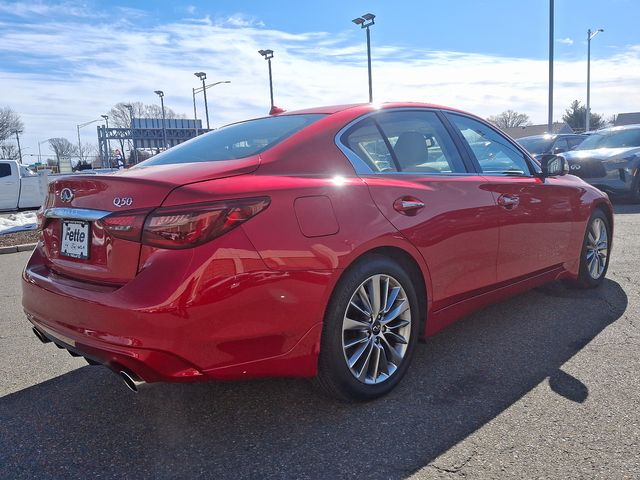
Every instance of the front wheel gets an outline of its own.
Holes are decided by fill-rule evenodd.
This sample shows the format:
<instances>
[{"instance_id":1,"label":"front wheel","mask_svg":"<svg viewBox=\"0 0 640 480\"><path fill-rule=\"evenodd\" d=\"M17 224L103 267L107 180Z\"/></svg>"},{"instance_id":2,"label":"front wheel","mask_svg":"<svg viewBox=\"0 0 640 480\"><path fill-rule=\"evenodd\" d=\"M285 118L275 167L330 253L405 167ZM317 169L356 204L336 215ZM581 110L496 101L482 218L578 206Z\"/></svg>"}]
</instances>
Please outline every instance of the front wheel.
<instances>
[{"instance_id":1,"label":"front wheel","mask_svg":"<svg viewBox=\"0 0 640 480\"><path fill-rule=\"evenodd\" d=\"M410 277L400 265L385 256L372 255L364 258L346 272L337 285L327 310L323 331L317 381L320 387L332 396L347 400L371 400L386 394L396 386L404 375L410 363L418 336L419 306L415 289Z\"/></svg>"},{"instance_id":2,"label":"front wheel","mask_svg":"<svg viewBox=\"0 0 640 480\"><path fill-rule=\"evenodd\" d=\"M605 213L601 209L596 209L592 214L589 220L586 231L581 256L579 274L577 281L578 285L583 288L594 288L600 285L604 279L608 268L609 263L611 239L611 228L610 223Z\"/></svg>"}]
</instances>

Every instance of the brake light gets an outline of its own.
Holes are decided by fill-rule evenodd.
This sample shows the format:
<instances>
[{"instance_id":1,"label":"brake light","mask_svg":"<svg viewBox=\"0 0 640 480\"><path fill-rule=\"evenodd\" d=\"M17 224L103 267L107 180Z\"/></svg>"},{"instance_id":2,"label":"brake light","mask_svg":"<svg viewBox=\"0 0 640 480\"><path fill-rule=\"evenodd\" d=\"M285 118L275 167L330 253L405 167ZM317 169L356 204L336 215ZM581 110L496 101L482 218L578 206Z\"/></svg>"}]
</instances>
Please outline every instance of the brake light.
<instances>
[{"instance_id":1,"label":"brake light","mask_svg":"<svg viewBox=\"0 0 640 480\"><path fill-rule=\"evenodd\" d=\"M136 210L119 213L114 213L102 218L98 222L111 236L127 240L139 242L141 238L144 221L150 210L146 209L142 210Z\"/></svg>"},{"instance_id":2,"label":"brake light","mask_svg":"<svg viewBox=\"0 0 640 480\"><path fill-rule=\"evenodd\" d=\"M269 197L253 198L160 208L153 211L147 218L144 224L141 240L143 244L159 248L174 249L182 249L197 246L209 241L231 230L267 208L270 203Z\"/></svg>"}]
</instances>

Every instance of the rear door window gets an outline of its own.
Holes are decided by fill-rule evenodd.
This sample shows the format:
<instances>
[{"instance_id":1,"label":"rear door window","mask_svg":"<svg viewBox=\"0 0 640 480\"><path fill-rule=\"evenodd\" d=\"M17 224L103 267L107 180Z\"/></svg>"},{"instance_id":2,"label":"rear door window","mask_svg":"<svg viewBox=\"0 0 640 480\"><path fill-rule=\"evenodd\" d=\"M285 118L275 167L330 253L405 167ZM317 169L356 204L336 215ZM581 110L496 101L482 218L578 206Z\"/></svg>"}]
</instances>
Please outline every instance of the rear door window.
<instances>
[{"instance_id":1,"label":"rear door window","mask_svg":"<svg viewBox=\"0 0 640 480\"><path fill-rule=\"evenodd\" d=\"M341 141L375 172L397 172L437 174L467 173L461 157L447 131L435 112L427 111L408 110L404 111L384 111L371 116L354 126L344 134Z\"/></svg>"},{"instance_id":2,"label":"rear door window","mask_svg":"<svg viewBox=\"0 0 640 480\"><path fill-rule=\"evenodd\" d=\"M0 163L0 178L11 176L11 165L7 163Z\"/></svg>"}]
</instances>

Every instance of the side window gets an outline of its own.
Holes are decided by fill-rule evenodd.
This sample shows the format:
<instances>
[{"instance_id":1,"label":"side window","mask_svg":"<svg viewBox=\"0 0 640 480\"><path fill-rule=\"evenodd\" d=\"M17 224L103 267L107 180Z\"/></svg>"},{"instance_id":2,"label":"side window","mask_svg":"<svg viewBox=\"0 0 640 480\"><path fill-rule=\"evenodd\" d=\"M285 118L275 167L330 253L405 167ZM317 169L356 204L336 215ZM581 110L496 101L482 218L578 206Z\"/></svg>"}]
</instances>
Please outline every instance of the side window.
<instances>
[{"instance_id":1,"label":"side window","mask_svg":"<svg viewBox=\"0 0 640 480\"><path fill-rule=\"evenodd\" d=\"M378 127L371 117L357 124L345 133L341 141L370 167L375 172L396 172L395 163L384 139L382 136Z\"/></svg>"},{"instance_id":2,"label":"side window","mask_svg":"<svg viewBox=\"0 0 640 480\"><path fill-rule=\"evenodd\" d=\"M476 158L482 173L488 175L530 175L530 169L524 156L508 139L484 124L470 118L454 114L446 114L451 122L459 129Z\"/></svg>"},{"instance_id":3,"label":"side window","mask_svg":"<svg viewBox=\"0 0 640 480\"><path fill-rule=\"evenodd\" d=\"M7 163L0 163L0 178L11 176L11 165Z\"/></svg>"},{"instance_id":4,"label":"side window","mask_svg":"<svg viewBox=\"0 0 640 480\"><path fill-rule=\"evenodd\" d=\"M560 153L565 152L569 150L569 146L566 138L558 138L554 144L554 145L552 153Z\"/></svg>"},{"instance_id":5,"label":"side window","mask_svg":"<svg viewBox=\"0 0 640 480\"><path fill-rule=\"evenodd\" d=\"M435 112L426 111L390 111L382 112L376 116L376 120L387 139L393 150L393 156L398 171L417 173L440 173L444 174L457 173L467 173L463 162L449 134Z\"/></svg>"},{"instance_id":6,"label":"side window","mask_svg":"<svg viewBox=\"0 0 640 480\"><path fill-rule=\"evenodd\" d=\"M569 150L573 149L574 148L584 141L584 139L587 137L569 137L568 140Z\"/></svg>"}]
</instances>

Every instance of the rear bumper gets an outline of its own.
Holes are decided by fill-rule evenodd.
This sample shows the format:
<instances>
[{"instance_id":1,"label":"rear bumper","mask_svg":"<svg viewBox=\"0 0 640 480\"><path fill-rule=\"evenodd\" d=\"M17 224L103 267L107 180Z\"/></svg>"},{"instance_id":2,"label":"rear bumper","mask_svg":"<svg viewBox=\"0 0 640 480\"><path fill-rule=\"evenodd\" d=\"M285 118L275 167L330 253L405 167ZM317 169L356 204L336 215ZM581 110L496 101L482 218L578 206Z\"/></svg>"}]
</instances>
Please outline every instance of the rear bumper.
<instances>
[{"instance_id":1,"label":"rear bumper","mask_svg":"<svg viewBox=\"0 0 640 480\"><path fill-rule=\"evenodd\" d=\"M246 258L239 258L236 250L233 263L202 248L172 252L164 259L148 266L126 285L119 287L97 286L58 276L47 268L40 249L36 248L23 273L23 306L28 318L39 331L64 348L116 370L127 370L147 382L166 381L195 381L209 378L228 379L274 376L312 376L316 373L322 318L335 272L269 272L248 248ZM241 241L245 233L237 229L228 236Z\"/></svg>"}]
</instances>

